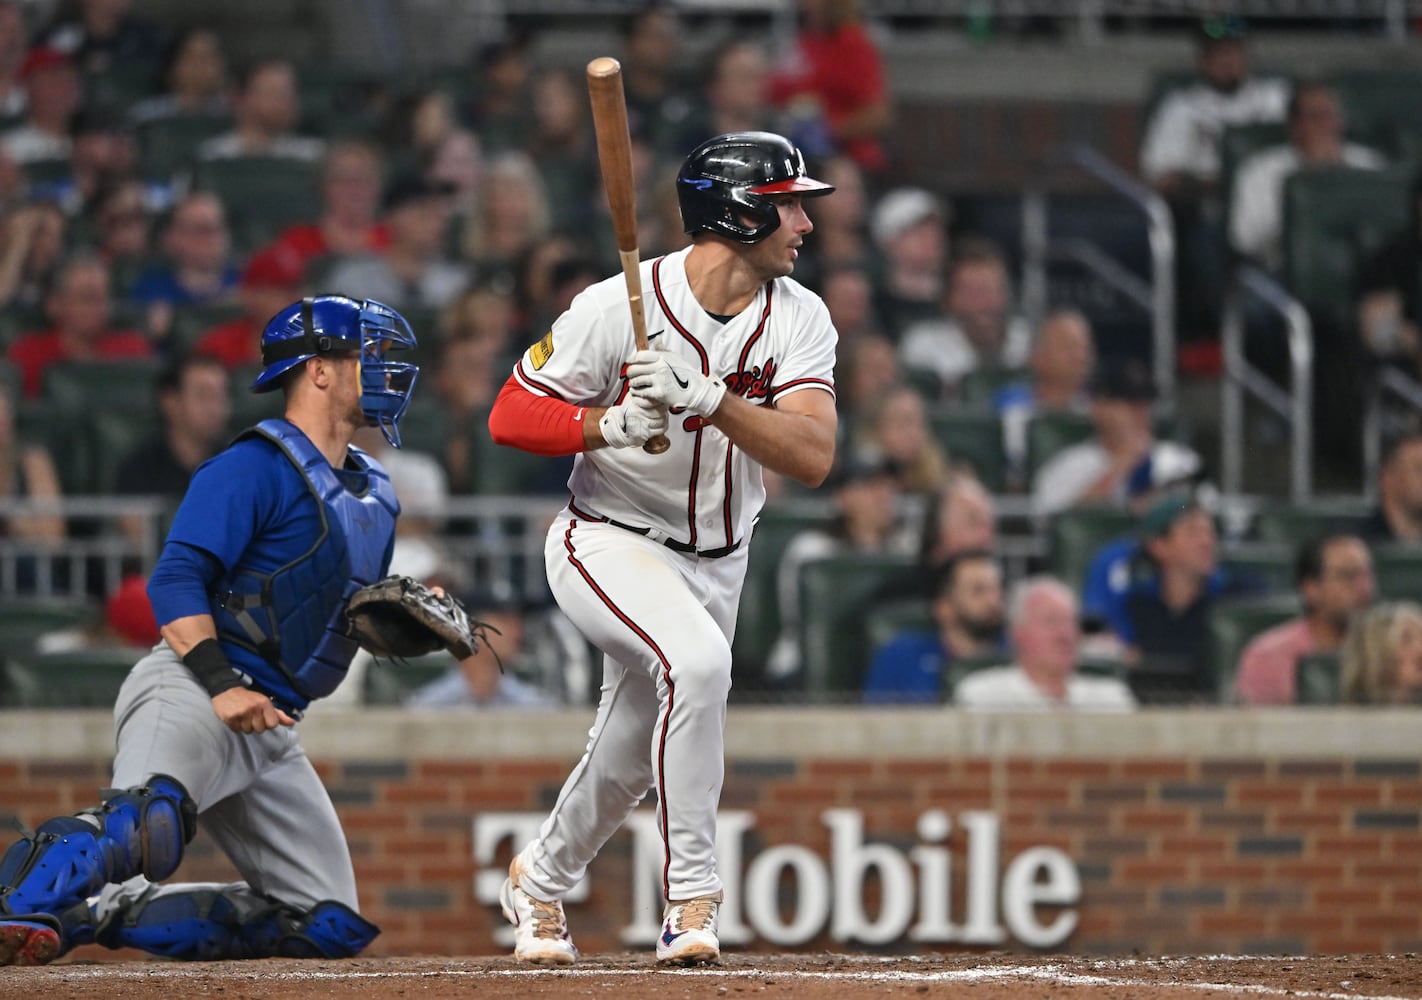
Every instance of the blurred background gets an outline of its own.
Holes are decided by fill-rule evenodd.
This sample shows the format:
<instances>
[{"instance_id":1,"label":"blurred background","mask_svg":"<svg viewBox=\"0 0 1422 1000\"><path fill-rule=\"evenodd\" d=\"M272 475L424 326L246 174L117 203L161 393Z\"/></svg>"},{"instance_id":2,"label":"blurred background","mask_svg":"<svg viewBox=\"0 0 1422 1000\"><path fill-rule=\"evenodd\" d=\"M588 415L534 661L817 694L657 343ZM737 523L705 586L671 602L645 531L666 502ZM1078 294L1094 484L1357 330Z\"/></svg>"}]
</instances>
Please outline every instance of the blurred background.
<instances>
[{"instance_id":1,"label":"blurred background","mask_svg":"<svg viewBox=\"0 0 1422 1000\"><path fill-rule=\"evenodd\" d=\"M598 174L582 68L600 54L623 60L645 257L684 246L671 179L688 150L716 132L764 128L790 135L837 194L810 205L815 225L795 277L824 297L839 331L840 467L818 492L775 481L756 533L736 644L736 702L951 702L968 674L1014 664L1060 701L1062 676L1104 682L1124 704L1415 701L1422 681L1391 660L1379 681L1343 653L1359 611L1422 597L1422 439L1416 426L1422 314L1422 4L1391 0L1206 3L1093 0L686 0L656 4L610 0L253 0L234 6L153 0L0 1L0 706L107 706L137 650L157 639L141 586L193 469L277 402L248 393L265 318L304 293L339 292L389 301L413 322L423 372L398 456L367 440L391 469L406 510L395 569L443 582L507 625L505 681L440 657L402 669L363 664L342 695L349 704L584 705L596 694L598 664L546 595L540 550L570 465L493 446L484 417L514 362L581 289L618 268ZM1066 588L1069 663L1037 667L1023 608L1043 575Z\"/></svg>"}]
</instances>

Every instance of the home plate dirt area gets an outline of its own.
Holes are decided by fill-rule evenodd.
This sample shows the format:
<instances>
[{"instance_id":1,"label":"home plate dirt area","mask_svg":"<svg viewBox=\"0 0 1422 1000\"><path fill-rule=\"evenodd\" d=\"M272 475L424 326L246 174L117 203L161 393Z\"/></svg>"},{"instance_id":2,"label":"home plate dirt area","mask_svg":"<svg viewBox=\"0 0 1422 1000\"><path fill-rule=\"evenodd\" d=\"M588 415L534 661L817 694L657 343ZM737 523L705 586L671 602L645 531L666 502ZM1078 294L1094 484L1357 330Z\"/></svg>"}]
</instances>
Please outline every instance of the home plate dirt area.
<instances>
[{"instance_id":1,"label":"home plate dirt area","mask_svg":"<svg viewBox=\"0 0 1422 1000\"><path fill-rule=\"evenodd\" d=\"M645 952L586 956L575 966L555 971L520 965L505 957L420 958L363 958L340 962L273 960L209 963L64 961L47 967L0 969L0 998L63 1000L147 1000L201 997L225 1000L286 1000L292 998L381 998L489 1000L532 997L614 997L618 1000L761 997L771 1000L790 998L928 997L977 998L1109 998L1113 1000L1193 1000L1204 997L1256 997L1401 1000L1422 1000L1422 961L1413 955L1285 957L1098 958L1004 954L901 956L728 953L720 966L661 970Z\"/></svg>"}]
</instances>

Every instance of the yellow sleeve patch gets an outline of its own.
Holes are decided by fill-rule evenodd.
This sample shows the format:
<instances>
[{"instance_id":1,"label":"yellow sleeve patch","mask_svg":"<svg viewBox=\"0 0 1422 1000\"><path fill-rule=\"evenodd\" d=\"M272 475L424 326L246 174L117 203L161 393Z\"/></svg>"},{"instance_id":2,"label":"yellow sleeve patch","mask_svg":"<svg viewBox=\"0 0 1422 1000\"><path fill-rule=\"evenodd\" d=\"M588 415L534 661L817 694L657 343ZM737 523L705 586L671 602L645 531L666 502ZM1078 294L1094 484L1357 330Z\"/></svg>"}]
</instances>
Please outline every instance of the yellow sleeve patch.
<instances>
[{"instance_id":1,"label":"yellow sleeve patch","mask_svg":"<svg viewBox=\"0 0 1422 1000\"><path fill-rule=\"evenodd\" d=\"M540 340L530 347L529 351L533 366L535 370L541 369L551 357L554 351L551 329Z\"/></svg>"}]
</instances>

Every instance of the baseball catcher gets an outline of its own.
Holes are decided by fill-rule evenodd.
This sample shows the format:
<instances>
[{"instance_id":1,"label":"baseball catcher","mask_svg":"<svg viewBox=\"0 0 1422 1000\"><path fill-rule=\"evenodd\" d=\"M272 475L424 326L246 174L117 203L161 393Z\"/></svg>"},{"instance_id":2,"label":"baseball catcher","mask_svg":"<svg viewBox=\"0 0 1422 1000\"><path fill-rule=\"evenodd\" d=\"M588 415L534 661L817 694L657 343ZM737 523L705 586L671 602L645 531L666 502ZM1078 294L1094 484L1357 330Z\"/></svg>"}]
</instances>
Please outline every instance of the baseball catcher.
<instances>
[{"instance_id":1,"label":"baseball catcher","mask_svg":"<svg viewBox=\"0 0 1422 1000\"><path fill-rule=\"evenodd\" d=\"M409 577L391 575L355 591L347 604L348 635L372 655L396 658L416 657L444 649L458 659L465 659L477 652L482 641L487 644L487 633L499 631L486 623L471 619L463 603L438 588L431 588Z\"/></svg>"}]
</instances>

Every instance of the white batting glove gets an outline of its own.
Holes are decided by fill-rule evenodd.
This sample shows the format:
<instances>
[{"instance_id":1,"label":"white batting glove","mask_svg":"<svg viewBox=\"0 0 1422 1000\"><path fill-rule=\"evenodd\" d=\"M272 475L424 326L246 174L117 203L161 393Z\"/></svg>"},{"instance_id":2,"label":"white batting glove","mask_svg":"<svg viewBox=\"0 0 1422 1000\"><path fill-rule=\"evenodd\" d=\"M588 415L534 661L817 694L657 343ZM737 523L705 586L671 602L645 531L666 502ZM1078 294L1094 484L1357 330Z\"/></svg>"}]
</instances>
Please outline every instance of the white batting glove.
<instances>
[{"instance_id":1,"label":"white batting glove","mask_svg":"<svg viewBox=\"0 0 1422 1000\"><path fill-rule=\"evenodd\" d=\"M632 392L635 396L654 401L662 406L683 408L703 417L710 417L719 406L727 390L726 385L718 378L707 377L689 362L670 352L644 350L633 353L627 368L627 375Z\"/></svg>"},{"instance_id":2,"label":"white batting glove","mask_svg":"<svg viewBox=\"0 0 1422 1000\"><path fill-rule=\"evenodd\" d=\"M609 407L599 421L599 428L606 443L612 448L640 447L650 439L665 432L668 426L668 415L664 407L649 400L631 394L625 404Z\"/></svg>"}]
</instances>

